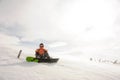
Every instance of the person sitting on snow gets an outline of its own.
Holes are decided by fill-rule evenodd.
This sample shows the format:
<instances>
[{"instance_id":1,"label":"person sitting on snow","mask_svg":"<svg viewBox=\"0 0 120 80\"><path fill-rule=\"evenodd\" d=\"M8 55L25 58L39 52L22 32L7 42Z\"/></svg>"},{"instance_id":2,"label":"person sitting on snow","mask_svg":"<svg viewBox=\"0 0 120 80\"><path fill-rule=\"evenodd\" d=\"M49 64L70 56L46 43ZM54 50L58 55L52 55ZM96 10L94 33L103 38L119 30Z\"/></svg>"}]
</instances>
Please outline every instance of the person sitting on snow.
<instances>
[{"instance_id":1,"label":"person sitting on snow","mask_svg":"<svg viewBox=\"0 0 120 80\"><path fill-rule=\"evenodd\" d=\"M35 57L38 59L50 59L50 57L47 50L44 48L44 44L42 43L40 43L39 48L40 49L36 49L35 53Z\"/></svg>"}]
</instances>

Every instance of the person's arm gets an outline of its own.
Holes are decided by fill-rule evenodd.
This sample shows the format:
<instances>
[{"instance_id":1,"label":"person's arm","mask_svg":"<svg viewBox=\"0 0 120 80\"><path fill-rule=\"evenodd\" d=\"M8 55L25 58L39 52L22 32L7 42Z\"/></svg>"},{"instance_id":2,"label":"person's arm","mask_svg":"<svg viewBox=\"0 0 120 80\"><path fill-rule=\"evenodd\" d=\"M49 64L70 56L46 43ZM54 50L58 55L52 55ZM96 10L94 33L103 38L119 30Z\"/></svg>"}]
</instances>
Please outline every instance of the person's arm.
<instances>
[{"instance_id":1,"label":"person's arm","mask_svg":"<svg viewBox=\"0 0 120 80\"><path fill-rule=\"evenodd\" d=\"M38 57L39 51L37 48L35 51L35 59Z\"/></svg>"},{"instance_id":2,"label":"person's arm","mask_svg":"<svg viewBox=\"0 0 120 80\"><path fill-rule=\"evenodd\" d=\"M37 49L36 48L35 53L39 53L39 49Z\"/></svg>"},{"instance_id":3,"label":"person's arm","mask_svg":"<svg viewBox=\"0 0 120 80\"><path fill-rule=\"evenodd\" d=\"M47 53L49 52L45 49L44 48L45 53Z\"/></svg>"}]
</instances>

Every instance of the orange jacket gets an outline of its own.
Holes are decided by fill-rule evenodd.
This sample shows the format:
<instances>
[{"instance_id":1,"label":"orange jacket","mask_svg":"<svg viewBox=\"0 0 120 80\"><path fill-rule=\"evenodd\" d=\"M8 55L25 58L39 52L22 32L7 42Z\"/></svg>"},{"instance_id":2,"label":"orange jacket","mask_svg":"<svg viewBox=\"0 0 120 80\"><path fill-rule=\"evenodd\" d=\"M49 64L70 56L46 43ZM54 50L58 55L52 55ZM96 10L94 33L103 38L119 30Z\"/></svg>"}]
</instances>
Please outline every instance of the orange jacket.
<instances>
[{"instance_id":1,"label":"orange jacket","mask_svg":"<svg viewBox=\"0 0 120 80\"><path fill-rule=\"evenodd\" d=\"M38 54L43 55L46 51L47 53L47 50L43 48L40 48L35 51L35 52L40 53Z\"/></svg>"}]
</instances>

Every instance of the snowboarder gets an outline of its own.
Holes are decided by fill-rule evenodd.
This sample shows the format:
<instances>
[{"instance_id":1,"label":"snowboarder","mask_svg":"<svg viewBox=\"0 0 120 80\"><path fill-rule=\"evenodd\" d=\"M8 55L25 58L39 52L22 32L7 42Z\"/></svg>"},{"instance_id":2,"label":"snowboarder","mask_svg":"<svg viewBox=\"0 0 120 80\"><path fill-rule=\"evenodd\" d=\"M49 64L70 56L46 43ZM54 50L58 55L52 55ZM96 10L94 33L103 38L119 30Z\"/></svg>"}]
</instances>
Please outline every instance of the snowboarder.
<instances>
[{"instance_id":1,"label":"snowboarder","mask_svg":"<svg viewBox=\"0 0 120 80\"><path fill-rule=\"evenodd\" d=\"M35 53L35 57L38 59L50 59L50 57L47 50L44 48L44 44L42 43L40 43L39 48L40 49L36 49Z\"/></svg>"},{"instance_id":2,"label":"snowboarder","mask_svg":"<svg viewBox=\"0 0 120 80\"><path fill-rule=\"evenodd\" d=\"M50 63L54 63L58 61L60 59L58 58L51 58L48 53L48 51L44 48L44 44L42 43L40 43L39 48L35 50L35 57L30 56L26 57L26 61L29 62L35 62L42 63L40 62Z\"/></svg>"}]
</instances>

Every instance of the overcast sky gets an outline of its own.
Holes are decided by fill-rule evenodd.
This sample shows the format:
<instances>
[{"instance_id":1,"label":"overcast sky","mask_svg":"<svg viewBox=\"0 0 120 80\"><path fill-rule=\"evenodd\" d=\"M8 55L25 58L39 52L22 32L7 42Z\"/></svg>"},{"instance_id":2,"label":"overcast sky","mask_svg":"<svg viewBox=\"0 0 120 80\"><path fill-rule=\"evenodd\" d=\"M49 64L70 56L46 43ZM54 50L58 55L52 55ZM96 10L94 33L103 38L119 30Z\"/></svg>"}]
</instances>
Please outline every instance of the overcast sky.
<instances>
[{"instance_id":1,"label":"overcast sky","mask_svg":"<svg viewBox=\"0 0 120 80\"><path fill-rule=\"evenodd\" d=\"M34 50L41 42L45 43L47 48L51 51L64 52L68 53L71 52L79 51L81 53L119 53L120 51L120 1L118 0L0 0L0 46L9 47L13 47L19 49L27 50L28 48Z\"/></svg>"}]
</instances>

